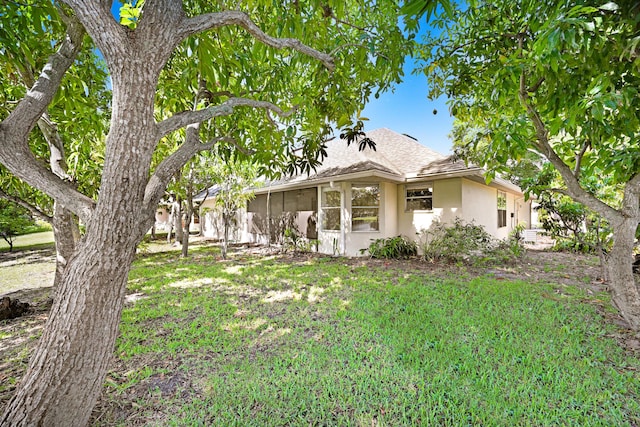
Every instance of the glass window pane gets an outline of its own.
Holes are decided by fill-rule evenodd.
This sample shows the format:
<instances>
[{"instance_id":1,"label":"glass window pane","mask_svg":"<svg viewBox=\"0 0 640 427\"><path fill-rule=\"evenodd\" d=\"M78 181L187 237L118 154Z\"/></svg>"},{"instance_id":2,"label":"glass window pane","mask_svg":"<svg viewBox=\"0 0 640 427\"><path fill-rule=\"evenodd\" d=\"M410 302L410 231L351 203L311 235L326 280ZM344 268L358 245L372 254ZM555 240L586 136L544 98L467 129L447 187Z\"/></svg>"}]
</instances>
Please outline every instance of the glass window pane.
<instances>
[{"instance_id":1,"label":"glass window pane","mask_svg":"<svg viewBox=\"0 0 640 427\"><path fill-rule=\"evenodd\" d=\"M431 197L432 195L432 188L426 188L422 189L411 189L407 190L407 198L420 197Z\"/></svg>"},{"instance_id":2,"label":"glass window pane","mask_svg":"<svg viewBox=\"0 0 640 427\"><path fill-rule=\"evenodd\" d=\"M323 190L322 195L322 207L340 207L340 192L335 190Z\"/></svg>"},{"instance_id":3,"label":"glass window pane","mask_svg":"<svg viewBox=\"0 0 640 427\"><path fill-rule=\"evenodd\" d=\"M433 210L433 204L432 200L433 194L433 186L430 184L425 184L425 187L415 188L410 188L406 190L406 211L421 210Z\"/></svg>"},{"instance_id":4,"label":"glass window pane","mask_svg":"<svg viewBox=\"0 0 640 427\"><path fill-rule=\"evenodd\" d=\"M377 185L373 185L369 186L352 186L352 206L379 206L379 189Z\"/></svg>"},{"instance_id":5,"label":"glass window pane","mask_svg":"<svg viewBox=\"0 0 640 427\"><path fill-rule=\"evenodd\" d=\"M497 205L498 209L506 209L507 201L506 193L501 191L498 191Z\"/></svg>"},{"instance_id":6,"label":"glass window pane","mask_svg":"<svg viewBox=\"0 0 640 427\"><path fill-rule=\"evenodd\" d=\"M322 216L322 230L340 230L340 208L324 208Z\"/></svg>"},{"instance_id":7,"label":"glass window pane","mask_svg":"<svg viewBox=\"0 0 640 427\"><path fill-rule=\"evenodd\" d=\"M432 199L430 198L425 198L423 199L408 199L407 202L407 210L432 210Z\"/></svg>"},{"instance_id":8,"label":"glass window pane","mask_svg":"<svg viewBox=\"0 0 640 427\"><path fill-rule=\"evenodd\" d=\"M352 231L379 231L378 212L378 208L359 208L357 207L352 209Z\"/></svg>"}]
</instances>

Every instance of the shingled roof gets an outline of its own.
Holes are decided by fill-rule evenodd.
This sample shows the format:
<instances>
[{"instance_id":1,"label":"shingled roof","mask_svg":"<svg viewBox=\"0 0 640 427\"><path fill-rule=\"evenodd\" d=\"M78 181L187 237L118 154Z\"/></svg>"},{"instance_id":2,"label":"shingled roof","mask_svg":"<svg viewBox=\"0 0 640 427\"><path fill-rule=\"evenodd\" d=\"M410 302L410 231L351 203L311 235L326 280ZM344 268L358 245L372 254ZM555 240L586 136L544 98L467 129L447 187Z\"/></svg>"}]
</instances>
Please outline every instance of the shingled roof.
<instances>
[{"instance_id":1,"label":"shingled roof","mask_svg":"<svg viewBox=\"0 0 640 427\"><path fill-rule=\"evenodd\" d=\"M326 147L327 155L320 166L308 176L306 174L294 176L271 182L269 186L274 186L329 179L361 172L383 173L388 176L394 176L398 180L403 180L408 176L417 176L429 164L436 161L444 161L446 157L422 145L413 138L385 128L381 128L365 133L375 144L375 149L367 147L361 152L357 143L348 145L345 140L337 139L328 142Z\"/></svg>"},{"instance_id":2,"label":"shingled roof","mask_svg":"<svg viewBox=\"0 0 640 427\"><path fill-rule=\"evenodd\" d=\"M473 164L467 164L462 160L453 155L440 159L436 160L423 166L420 171L419 176L429 176L465 172L472 172L481 171L481 168Z\"/></svg>"}]
</instances>

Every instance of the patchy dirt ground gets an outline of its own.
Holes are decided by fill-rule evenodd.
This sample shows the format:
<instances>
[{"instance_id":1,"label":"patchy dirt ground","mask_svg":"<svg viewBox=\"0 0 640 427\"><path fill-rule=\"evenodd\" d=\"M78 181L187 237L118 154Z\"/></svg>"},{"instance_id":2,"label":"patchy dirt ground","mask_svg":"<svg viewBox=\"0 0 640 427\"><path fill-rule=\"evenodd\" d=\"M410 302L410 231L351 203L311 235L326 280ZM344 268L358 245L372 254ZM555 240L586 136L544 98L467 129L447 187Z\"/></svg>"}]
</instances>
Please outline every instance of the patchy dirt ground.
<instances>
[{"instance_id":1,"label":"patchy dirt ground","mask_svg":"<svg viewBox=\"0 0 640 427\"><path fill-rule=\"evenodd\" d=\"M357 267L362 265L413 271L417 270L426 271L436 276L451 277L451 273L469 276L490 274L499 280L520 280L558 284L557 293L562 293L562 285L574 285L586 289L587 293L594 296L585 300L596 305L603 316L610 322L620 326L614 336L627 351L640 355L640 335L625 328L624 322L618 315L604 309L604 303L597 298L597 293L607 290L607 286L602 281L601 269L597 257L592 256L531 250L516 264L493 267L475 267L463 265L447 265L426 263L420 260L395 261L391 260L376 260L364 258L340 259ZM27 367L29 356L37 341L46 320L51 303L51 287L28 287L8 293L0 293L31 304L30 312L24 317L0 322L0 408L3 408L15 389L15 378L20 378ZM23 264L53 263L51 251L24 251L21 256L12 255L1 260L0 266ZM176 384L182 380L173 375L166 378L157 378L157 386L161 393L158 398L160 404L165 391L169 394L178 388L183 389L183 384ZM180 360L162 359L164 360L149 360L147 364L171 370L180 365ZM276 249L254 248L233 248L237 251L244 251L257 256L275 254ZM300 255L284 254L279 257L283 262L304 261L317 255ZM118 372L119 367L126 370L125 366L116 361L114 372ZM114 402L108 403L101 403L113 406ZM36 284L33 279L25 278Z\"/></svg>"}]
</instances>

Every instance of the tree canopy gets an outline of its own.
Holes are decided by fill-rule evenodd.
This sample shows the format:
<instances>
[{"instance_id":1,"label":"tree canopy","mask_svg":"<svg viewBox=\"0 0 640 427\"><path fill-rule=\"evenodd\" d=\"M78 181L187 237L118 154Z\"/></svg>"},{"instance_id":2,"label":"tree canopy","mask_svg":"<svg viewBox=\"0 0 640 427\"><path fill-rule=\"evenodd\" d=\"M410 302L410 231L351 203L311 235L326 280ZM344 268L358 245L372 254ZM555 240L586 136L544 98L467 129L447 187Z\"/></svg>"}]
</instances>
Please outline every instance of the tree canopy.
<instances>
[{"instance_id":1,"label":"tree canopy","mask_svg":"<svg viewBox=\"0 0 640 427\"><path fill-rule=\"evenodd\" d=\"M16 237L26 232L28 227L35 223L26 209L14 203L4 200L0 200L0 236L9 246L9 250L13 251L13 244Z\"/></svg>"},{"instance_id":2,"label":"tree canopy","mask_svg":"<svg viewBox=\"0 0 640 427\"><path fill-rule=\"evenodd\" d=\"M171 179L197 152L217 148L223 158L243 154L276 171L286 164L305 169L315 162L330 129L353 126L354 117L370 97L400 81L404 59L411 47L398 24L398 3L388 0L374 2L301 0L202 1L154 0L125 2L117 19L111 13L112 0L69 0L54 2L36 0L32 3L2 2L2 78L11 80L12 88L3 94L5 107L0 116L0 162L7 170L79 217L87 227L62 274L49 320L28 371L0 422L12 425L86 425L106 372L117 333L129 269L136 247L154 221L156 207ZM59 170L60 161L46 162L33 143L38 137L34 129L60 105L60 116L55 118L57 133L68 136L64 146L69 164L96 168L100 188L84 187L85 173ZM9 58L28 58L35 80L20 87L11 71L17 66ZM110 85L102 85L107 74Z\"/></svg>"},{"instance_id":3,"label":"tree canopy","mask_svg":"<svg viewBox=\"0 0 640 427\"><path fill-rule=\"evenodd\" d=\"M634 1L603 2L590 0L582 1L541 2L523 0L515 2L470 1L453 15L440 14L431 22L434 29L421 50L424 71L432 86L431 96L447 95L456 121L454 133L458 153L486 168L489 180L497 173L508 171L533 153L543 179L531 180L537 187L524 188L529 191L543 189L567 195L606 218L614 231L614 244L610 254L609 267L615 302L631 325L640 326L640 294L631 273L630 261L635 233L640 217L639 201L640 197L640 6ZM604 197L595 190L604 183L620 189L623 198ZM545 163L554 167L551 175Z\"/></svg>"}]
</instances>

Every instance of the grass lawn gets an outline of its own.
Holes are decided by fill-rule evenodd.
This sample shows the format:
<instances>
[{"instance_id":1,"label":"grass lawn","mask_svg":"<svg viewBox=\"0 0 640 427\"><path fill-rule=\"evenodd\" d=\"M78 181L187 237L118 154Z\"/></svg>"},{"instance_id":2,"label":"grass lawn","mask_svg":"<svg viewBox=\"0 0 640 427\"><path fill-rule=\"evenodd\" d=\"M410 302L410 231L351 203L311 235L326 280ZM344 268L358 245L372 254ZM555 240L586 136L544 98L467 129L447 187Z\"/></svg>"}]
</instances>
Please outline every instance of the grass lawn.
<instances>
[{"instance_id":1,"label":"grass lawn","mask_svg":"<svg viewBox=\"0 0 640 427\"><path fill-rule=\"evenodd\" d=\"M54 242L53 231L44 231L42 232L32 233L18 236L15 238L13 246L14 250L28 248L39 248L52 246ZM0 239L0 252L9 251L9 246L4 239Z\"/></svg>"},{"instance_id":2,"label":"grass lawn","mask_svg":"<svg viewBox=\"0 0 640 427\"><path fill-rule=\"evenodd\" d=\"M13 252L9 252L9 246L4 240L0 238L0 295L24 289L29 289L52 285L55 269L55 248L52 231L45 231L18 236L14 242Z\"/></svg>"},{"instance_id":3,"label":"grass lawn","mask_svg":"<svg viewBox=\"0 0 640 427\"><path fill-rule=\"evenodd\" d=\"M129 301L124 311L113 370L108 375L104 393L94 413L94 425L243 426L323 425L368 426L428 425L435 426L626 426L640 425L640 360L620 347L613 338L617 328L604 320L596 305L609 307L608 296L565 285L507 279L491 274L470 274L463 268L446 269L434 267L407 268L407 263L389 263L333 258L275 258L238 255L229 262L218 260L215 248L194 248L190 260L179 260L175 254L151 254L140 257L131 271Z\"/></svg>"}]
</instances>

